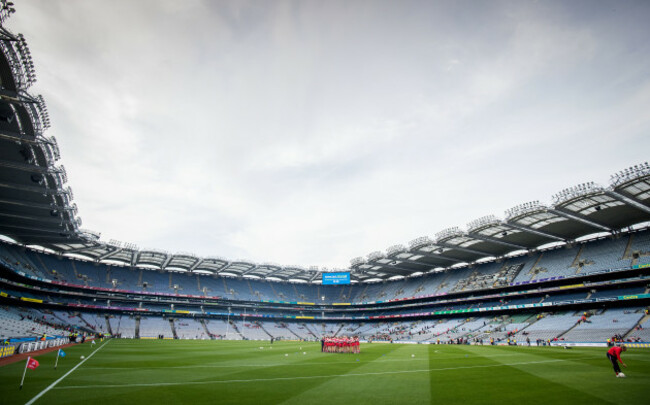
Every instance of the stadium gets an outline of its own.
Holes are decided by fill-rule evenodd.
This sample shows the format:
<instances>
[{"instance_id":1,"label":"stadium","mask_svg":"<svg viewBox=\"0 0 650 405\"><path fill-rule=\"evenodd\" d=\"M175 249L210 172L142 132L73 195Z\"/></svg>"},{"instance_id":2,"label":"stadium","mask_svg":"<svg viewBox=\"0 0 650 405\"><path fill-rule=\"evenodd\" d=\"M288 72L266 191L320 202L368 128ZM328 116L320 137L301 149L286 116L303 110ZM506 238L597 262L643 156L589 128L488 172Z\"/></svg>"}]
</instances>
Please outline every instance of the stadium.
<instances>
[{"instance_id":1,"label":"stadium","mask_svg":"<svg viewBox=\"0 0 650 405\"><path fill-rule=\"evenodd\" d=\"M25 37L10 30L13 3L1 0L0 16L0 342L1 403L95 404L148 402L193 404L217 403L345 403L356 404L525 402L530 403L644 403L650 378L650 196L650 163L633 162L612 172L608 185L587 181L548 196L550 202L515 202L501 215L489 215L446 229L352 259L349 266L334 270L147 249L116 240L102 241L99 232L83 229L65 168L57 162L65 154L49 131L50 119L44 97L35 94L35 66ZM626 379L616 378L605 355L608 347L625 345ZM324 340L340 341L358 337L360 351L341 349L335 354L323 350Z\"/></svg>"}]
</instances>

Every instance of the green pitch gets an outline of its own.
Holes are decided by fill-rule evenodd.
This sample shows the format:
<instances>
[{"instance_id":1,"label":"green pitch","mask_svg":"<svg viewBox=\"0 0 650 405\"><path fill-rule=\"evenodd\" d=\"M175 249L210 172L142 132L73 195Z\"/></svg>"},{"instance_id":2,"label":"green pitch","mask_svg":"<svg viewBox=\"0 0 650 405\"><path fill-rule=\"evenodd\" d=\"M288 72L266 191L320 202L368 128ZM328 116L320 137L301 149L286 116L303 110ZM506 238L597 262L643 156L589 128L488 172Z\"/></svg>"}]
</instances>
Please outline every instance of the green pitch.
<instances>
[{"instance_id":1,"label":"green pitch","mask_svg":"<svg viewBox=\"0 0 650 405\"><path fill-rule=\"evenodd\" d=\"M623 371L629 376L624 379L615 378L604 348L575 348L571 350L547 347L510 347L431 345L362 344L362 354L321 354L319 343L277 342L272 346L267 342L203 341L111 340L93 347L87 344L66 348L67 356L59 360L58 370L53 370L56 351L39 357L40 367L33 371L28 370L23 391L17 389L25 361L0 368L0 404L25 404L37 397L33 404L136 404L143 405L166 404L356 404L420 404L427 403L450 404L492 403L527 404L641 404L650 401L650 349L629 349L622 357L629 367ZM77 369L62 377L81 362L81 354L87 358Z\"/></svg>"}]
</instances>

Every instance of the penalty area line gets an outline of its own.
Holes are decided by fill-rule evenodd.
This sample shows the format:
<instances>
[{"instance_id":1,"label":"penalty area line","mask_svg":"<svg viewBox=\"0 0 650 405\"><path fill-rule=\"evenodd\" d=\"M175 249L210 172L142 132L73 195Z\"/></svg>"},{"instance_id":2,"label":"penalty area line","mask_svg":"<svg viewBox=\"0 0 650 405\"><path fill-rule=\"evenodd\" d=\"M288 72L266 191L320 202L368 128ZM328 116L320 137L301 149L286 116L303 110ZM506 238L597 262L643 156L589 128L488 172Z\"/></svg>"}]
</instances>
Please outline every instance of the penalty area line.
<instances>
[{"instance_id":1,"label":"penalty area line","mask_svg":"<svg viewBox=\"0 0 650 405\"><path fill-rule=\"evenodd\" d=\"M74 371L86 361L88 360L96 353L109 343L112 340L109 340L95 350L87 357L80 362L74 367L61 377L34 397L24 405L31 405L42 396L50 390L54 388L57 384L67 377L70 374Z\"/></svg>"},{"instance_id":2,"label":"penalty area line","mask_svg":"<svg viewBox=\"0 0 650 405\"><path fill-rule=\"evenodd\" d=\"M454 367L395 371L360 373L354 373L325 375L285 377L244 379L219 380L205 381L174 382L150 383L120 384L89 385L77 386L62 386L54 389L58 390L87 389L106 388L156 387L167 386L201 385L212 384L237 383L263 382L276 381L297 380L348 377L386 375L444 371L466 369L501 367L559 362L589 359L592 359L596 357L586 357L588 358L570 359L558 359L528 362L498 364Z\"/></svg>"}]
</instances>

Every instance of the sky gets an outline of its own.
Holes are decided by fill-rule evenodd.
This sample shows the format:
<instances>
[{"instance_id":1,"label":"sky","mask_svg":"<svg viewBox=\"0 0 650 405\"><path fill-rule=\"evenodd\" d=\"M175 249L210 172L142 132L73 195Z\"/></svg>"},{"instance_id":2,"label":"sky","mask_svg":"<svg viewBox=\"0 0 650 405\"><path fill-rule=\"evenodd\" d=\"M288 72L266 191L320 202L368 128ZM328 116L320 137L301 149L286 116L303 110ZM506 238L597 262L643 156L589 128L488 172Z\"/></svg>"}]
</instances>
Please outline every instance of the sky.
<instances>
[{"instance_id":1,"label":"sky","mask_svg":"<svg viewBox=\"0 0 650 405\"><path fill-rule=\"evenodd\" d=\"M650 1L311 1L23 0L6 26L25 35L33 56L38 80L30 92L44 95L53 125L46 135L56 137L85 229L100 232L104 241L112 239L167 251L327 269L348 268L350 259L452 228L489 214L502 218L506 209L535 199L550 205L553 193L588 180L607 186L610 174L647 160L650 143Z\"/></svg>"}]
</instances>

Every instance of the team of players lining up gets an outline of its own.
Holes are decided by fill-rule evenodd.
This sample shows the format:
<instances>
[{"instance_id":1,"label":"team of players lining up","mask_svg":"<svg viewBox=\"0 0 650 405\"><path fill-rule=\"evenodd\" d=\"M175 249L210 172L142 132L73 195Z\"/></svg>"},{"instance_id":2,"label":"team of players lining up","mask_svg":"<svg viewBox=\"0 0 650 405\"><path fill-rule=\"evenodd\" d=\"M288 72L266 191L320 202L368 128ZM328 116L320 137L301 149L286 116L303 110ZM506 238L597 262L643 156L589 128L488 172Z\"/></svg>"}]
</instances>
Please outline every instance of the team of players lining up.
<instances>
[{"instance_id":1,"label":"team of players lining up","mask_svg":"<svg viewBox=\"0 0 650 405\"><path fill-rule=\"evenodd\" d=\"M352 337L347 337L323 337L321 340L321 351L328 353L360 353L360 342L358 336Z\"/></svg>"}]
</instances>

